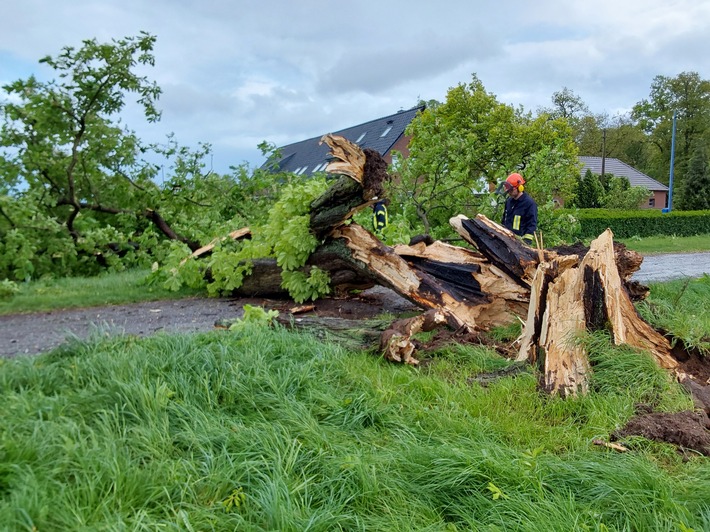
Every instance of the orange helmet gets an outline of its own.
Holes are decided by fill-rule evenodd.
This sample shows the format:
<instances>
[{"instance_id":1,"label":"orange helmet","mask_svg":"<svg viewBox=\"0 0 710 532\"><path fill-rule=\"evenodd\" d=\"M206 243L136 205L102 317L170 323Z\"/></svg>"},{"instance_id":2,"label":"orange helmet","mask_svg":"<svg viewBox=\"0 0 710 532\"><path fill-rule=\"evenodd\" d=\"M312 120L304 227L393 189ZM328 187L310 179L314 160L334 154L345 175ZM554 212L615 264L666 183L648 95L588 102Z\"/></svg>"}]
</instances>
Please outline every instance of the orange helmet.
<instances>
[{"instance_id":1,"label":"orange helmet","mask_svg":"<svg viewBox=\"0 0 710 532\"><path fill-rule=\"evenodd\" d=\"M524 187L523 186L525 182L524 178L518 173L511 173L507 178L504 184L505 189L509 191L514 188L516 188L522 192Z\"/></svg>"}]
</instances>

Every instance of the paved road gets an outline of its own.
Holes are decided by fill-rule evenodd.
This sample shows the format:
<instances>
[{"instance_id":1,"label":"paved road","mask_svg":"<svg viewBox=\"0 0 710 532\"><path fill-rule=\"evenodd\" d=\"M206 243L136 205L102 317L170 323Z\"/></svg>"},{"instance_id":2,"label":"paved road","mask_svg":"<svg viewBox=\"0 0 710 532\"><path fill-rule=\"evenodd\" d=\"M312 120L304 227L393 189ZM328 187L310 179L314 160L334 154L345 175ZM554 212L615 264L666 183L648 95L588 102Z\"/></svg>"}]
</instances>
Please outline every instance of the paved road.
<instances>
[{"instance_id":1,"label":"paved road","mask_svg":"<svg viewBox=\"0 0 710 532\"><path fill-rule=\"evenodd\" d=\"M710 274L710 252L700 252L702 253L678 254L645 255L639 271L632 276L632 279L641 283L645 283L657 281L665 281L680 278L695 277L700 277L704 274Z\"/></svg>"}]
</instances>

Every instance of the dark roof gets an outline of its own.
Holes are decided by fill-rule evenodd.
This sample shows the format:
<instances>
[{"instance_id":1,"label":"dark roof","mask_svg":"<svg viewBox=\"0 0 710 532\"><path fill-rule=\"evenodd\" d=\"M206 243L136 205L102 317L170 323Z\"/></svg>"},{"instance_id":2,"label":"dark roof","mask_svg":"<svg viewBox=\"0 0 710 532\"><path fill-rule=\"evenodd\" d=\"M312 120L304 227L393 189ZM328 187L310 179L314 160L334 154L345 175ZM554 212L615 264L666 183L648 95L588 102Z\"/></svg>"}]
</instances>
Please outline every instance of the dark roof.
<instances>
[{"instance_id":1,"label":"dark roof","mask_svg":"<svg viewBox=\"0 0 710 532\"><path fill-rule=\"evenodd\" d=\"M335 135L339 135L357 144L362 148L372 148L384 156L404 134L405 129L417 114L425 108L420 106L338 131L331 132ZM316 137L280 147L281 158L274 171L295 172L307 175L311 174L315 171L322 171L330 155L328 145L319 143L322 135ZM273 163L268 160L261 167L266 168Z\"/></svg>"},{"instance_id":2,"label":"dark roof","mask_svg":"<svg viewBox=\"0 0 710 532\"><path fill-rule=\"evenodd\" d=\"M605 159L604 170L605 174L612 174L617 177L626 177L632 187L635 186L645 187L650 191L669 191L668 187L650 177L618 159L606 157ZM581 174L583 177L588 168L594 174L601 175L602 161L602 157L592 156L579 156L578 159L582 163Z\"/></svg>"}]
</instances>

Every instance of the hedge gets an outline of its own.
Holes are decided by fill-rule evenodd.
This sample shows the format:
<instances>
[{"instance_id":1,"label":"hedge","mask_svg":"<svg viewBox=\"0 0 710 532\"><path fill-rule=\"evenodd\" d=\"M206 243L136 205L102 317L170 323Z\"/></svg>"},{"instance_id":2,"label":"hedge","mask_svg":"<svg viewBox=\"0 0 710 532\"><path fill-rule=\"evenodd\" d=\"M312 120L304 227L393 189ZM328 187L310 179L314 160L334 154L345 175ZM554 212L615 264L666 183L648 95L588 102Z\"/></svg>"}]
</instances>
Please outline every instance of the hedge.
<instances>
[{"instance_id":1,"label":"hedge","mask_svg":"<svg viewBox=\"0 0 710 532\"><path fill-rule=\"evenodd\" d=\"M710 211L672 211L668 213L663 213L657 209L651 209L627 211L600 209L580 209L574 210L562 209L561 213L570 213L580 221L580 238L594 238L604 232L607 228L611 228L615 237L622 238L656 236L661 235L690 236L702 234L710 234Z\"/></svg>"}]
</instances>

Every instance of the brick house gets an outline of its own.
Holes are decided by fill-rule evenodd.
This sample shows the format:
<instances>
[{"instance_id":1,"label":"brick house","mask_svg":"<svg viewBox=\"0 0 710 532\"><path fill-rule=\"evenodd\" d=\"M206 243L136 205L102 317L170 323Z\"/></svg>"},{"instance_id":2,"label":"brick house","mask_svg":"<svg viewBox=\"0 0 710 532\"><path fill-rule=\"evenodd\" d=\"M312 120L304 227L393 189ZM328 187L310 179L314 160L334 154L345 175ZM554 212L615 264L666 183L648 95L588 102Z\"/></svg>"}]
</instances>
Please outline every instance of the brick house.
<instances>
[{"instance_id":1,"label":"brick house","mask_svg":"<svg viewBox=\"0 0 710 532\"><path fill-rule=\"evenodd\" d=\"M405 135L405 129L417 114L423 110L425 106L419 106L361 124L337 131L331 132L347 139L363 148L371 148L380 153L389 165L392 161L392 151L398 151L406 157L409 153L408 145L411 138ZM308 175L324 170L329 160L329 148L326 144L319 145L320 136L279 147L281 157L278 161L268 160L261 168L267 168L272 166L277 171L289 172Z\"/></svg>"},{"instance_id":2,"label":"brick house","mask_svg":"<svg viewBox=\"0 0 710 532\"><path fill-rule=\"evenodd\" d=\"M646 203L639 207L643 209L662 209L666 207L667 203L669 188L666 186L618 159L606 157L604 163L604 170L605 174L611 174L617 177L625 177L629 182L632 187L637 186L641 186L647 188L651 193L651 195ZM586 173L588 169L594 174L601 175L602 171L602 157L594 156L579 156L579 160L582 165L579 173L583 177Z\"/></svg>"}]
</instances>

